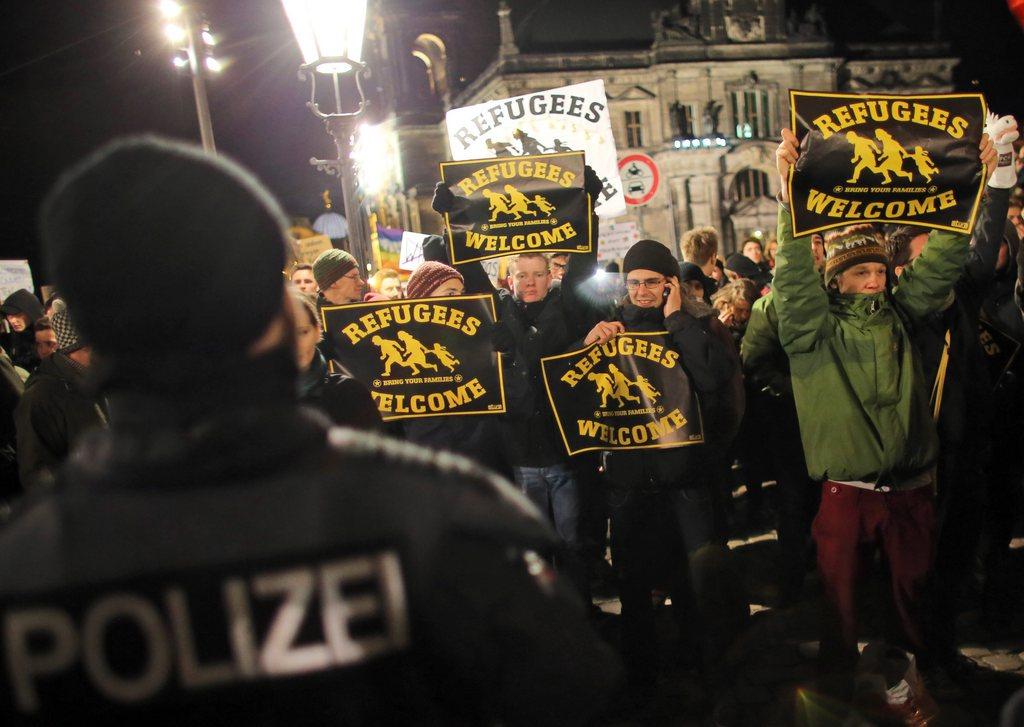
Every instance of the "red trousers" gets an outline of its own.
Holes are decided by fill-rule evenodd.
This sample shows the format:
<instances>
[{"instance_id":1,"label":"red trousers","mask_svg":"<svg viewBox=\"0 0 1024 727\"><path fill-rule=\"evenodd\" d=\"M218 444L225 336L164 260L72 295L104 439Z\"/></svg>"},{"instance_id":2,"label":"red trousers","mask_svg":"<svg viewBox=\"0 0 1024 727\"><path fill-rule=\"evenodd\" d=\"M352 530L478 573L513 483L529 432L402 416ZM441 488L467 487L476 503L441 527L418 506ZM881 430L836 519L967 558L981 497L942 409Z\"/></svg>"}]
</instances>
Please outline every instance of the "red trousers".
<instances>
[{"instance_id":1,"label":"red trousers","mask_svg":"<svg viewBox=\"0 0 1024 727\"><path fill-rule=\"evenodd\" d=\"M813 523L812 532L817 549L818 565L826 596L821 652L823 659L847 663L856 659L858 631L855 588L860 569L860 558L865 545L878 545L887 559L890 574L893 600L906 646L921 654L924 650L922 621L926 580L932 567L935 535L935 514L932 488L927 486L907 491L879 492L827 481L822 484L821 503Z\"/></svg>"}]
</instances>

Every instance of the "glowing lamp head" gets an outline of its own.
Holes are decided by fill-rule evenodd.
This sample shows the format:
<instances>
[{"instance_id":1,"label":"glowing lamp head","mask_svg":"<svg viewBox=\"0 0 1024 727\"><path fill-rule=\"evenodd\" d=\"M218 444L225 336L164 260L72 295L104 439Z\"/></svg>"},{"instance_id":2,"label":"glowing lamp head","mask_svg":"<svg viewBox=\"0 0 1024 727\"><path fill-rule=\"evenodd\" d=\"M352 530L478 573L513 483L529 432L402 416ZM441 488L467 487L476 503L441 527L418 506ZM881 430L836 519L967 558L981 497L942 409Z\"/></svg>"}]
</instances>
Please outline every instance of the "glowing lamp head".
<instances>
[{"instance_id":1,"label":"glowing lamp head","mask_svg":"<svg viewBox=\"0 0 1024 727\"><path fill-rule=\"evenodd\" d=\"M281 0L306 65L314 65L318 72L333 74L341 74L351 71L353 67L347 60L361 62L367 0Z\"/></svg>"}]
</instances>

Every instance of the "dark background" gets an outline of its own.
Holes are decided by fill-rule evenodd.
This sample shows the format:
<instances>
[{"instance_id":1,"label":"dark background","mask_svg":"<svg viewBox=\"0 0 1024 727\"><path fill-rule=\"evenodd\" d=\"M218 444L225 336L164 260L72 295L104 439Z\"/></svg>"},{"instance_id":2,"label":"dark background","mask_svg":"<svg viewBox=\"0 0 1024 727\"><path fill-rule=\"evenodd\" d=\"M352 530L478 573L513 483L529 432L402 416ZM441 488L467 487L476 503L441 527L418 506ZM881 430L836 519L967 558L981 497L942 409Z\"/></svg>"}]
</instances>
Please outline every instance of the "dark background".
<instances>
[{"instance_id":1,"label":"dark background","mask_svg":"<svg viewBox=\"0 0 1024 727\"><path fill-rule=\"evenodd\" d=\"M151 132L199 142L190 79L170 66L171 50L164 38L155 0L37 0L5 8L5 41L0 50L0 148L3 225L0 232L0 258L29 258L39 283L43 283L36 231L39 203L61 170L104 142L127 133ZM295 76L301 59L278 0L208 0L202 4L220 42L216 51L227 67L208 87L217 151L242 161L274 191L290 214L313 217L321 211L320 193L339 184L308 166L309 157L333 158L333 146L322 126L304 107L309 87ZM941 32L963 60L955 78L959 90L981 89L996 112L1024 116L1024 81L1021 77L1024 44L1021 31L1002 0L941 0L937 22ZM649 14L637 12L638 0L511 0L513 22L524 50L552 42L537 26L550 13L571 14L578 22L558 23L564 48L650 45ZM861 41L932 38L937 4L931 0L860 0L856 2L819 2L838 46ZM498 4L496 0L385 0L393 8L415 12L433 4L447 8ZM495 42L475 45L497 50L497 20L489 27L471 31L493 36ZM458 72L482 69L492 57L480 57ZM789 7L801 13L808 0L791 0ZM672 2L651 0L647 4L669 7Z\"/></svg>"}]
</instances>

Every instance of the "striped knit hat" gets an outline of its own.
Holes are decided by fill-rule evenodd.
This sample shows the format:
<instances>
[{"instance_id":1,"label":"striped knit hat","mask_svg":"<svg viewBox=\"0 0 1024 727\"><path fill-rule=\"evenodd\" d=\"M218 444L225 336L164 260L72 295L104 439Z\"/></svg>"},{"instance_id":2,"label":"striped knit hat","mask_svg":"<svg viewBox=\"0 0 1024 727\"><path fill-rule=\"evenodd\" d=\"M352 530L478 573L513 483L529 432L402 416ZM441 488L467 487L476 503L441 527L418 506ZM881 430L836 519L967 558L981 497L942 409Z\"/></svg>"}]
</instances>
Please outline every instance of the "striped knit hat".
<instances>
[{"instance_id":1,"label":"striped knit hat","mask_svg":"<svg viewBox=\"0 0 1024 727\"><path fill-rule=\"evenodd\" d=\"M889 266L889 258L883 245L878 241L870 227L864 225L839 234L826 242L825 281L826 285L830 284L836 276L853 266L874 261Z\"/></svg>"},{"instance_id":2,"label":"striped knit hat","mask_svg":"<svg viewBox=\"0 0 1024 727\"><path fill-rule=\"evenodd\" d=\"M410 277L407 283L406 293L408 298L421 298L428 297L435 289L448 280L457 279L464 284L464 278L456 269L445 264L435 261L426 261L420 265Z\"/></svg>"},{"instance_id":3,"label":"striped knit hat","mask_svg":"<svg viewBox=\"0 0 1024 727\"><path fill-rule=\"evenodd\" d=\"M316 258L312 265L314 278L320 290L325 290L346 274L357 267L356 259L348 252L338 249L330 249L323 252Z\"/></svg>"}]
</instances>

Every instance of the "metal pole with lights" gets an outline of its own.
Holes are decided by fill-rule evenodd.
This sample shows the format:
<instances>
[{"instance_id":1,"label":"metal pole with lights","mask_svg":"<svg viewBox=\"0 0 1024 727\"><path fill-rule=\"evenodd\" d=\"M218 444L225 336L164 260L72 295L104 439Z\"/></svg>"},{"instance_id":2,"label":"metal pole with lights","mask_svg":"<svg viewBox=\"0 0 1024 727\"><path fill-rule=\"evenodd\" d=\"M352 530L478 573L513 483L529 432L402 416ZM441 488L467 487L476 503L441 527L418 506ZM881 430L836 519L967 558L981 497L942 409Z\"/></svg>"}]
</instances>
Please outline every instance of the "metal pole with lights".
<instances>
[{"instance_id":1,"label":"metal pole with lights","mask_svg":"<svg viewBox=\"0 0 1024 727\"><path fill-rule=\"evenodd\" d=\"M312 113L323 121L336 146L338 158L334 160L311 159L310 163L320 169L341 178L350 249L357 259L364 273L371 269L372 253L363 225L361 206L358 201L352 158L352 139L356 122L365 109L366 102L361 83L361 75L367 67L361 60L367 0L281 0L305 62L299 70L299 79L311 81L311 96L306 105ZM353 110L345 111L342 104L340 78L352 73L359 96L358 106ZM334 112L322 112L317 100L317 78L330 78L334 102Z\"/></svg>"},{"instance_id":2,"label":"metal pole with lights","mask_svg":"<svg viewBox=\"0 0 1024 727\"><path fill-rule=\"evenodd\" d=\"M206 71L217 73L221 67L219 62L210 52L215 41L208 27L199 27L200 23L193 9L171 0L162 0L160 7L163 16L169 21L165 28L165 33L171 42L177 44L186 43L178 49L184 51L186 56L175 56L174 65L179 68L188 68L190 72L202 144L206 153L215 154L216 150L205 82Z\"/></svg>"}]
</instances>

